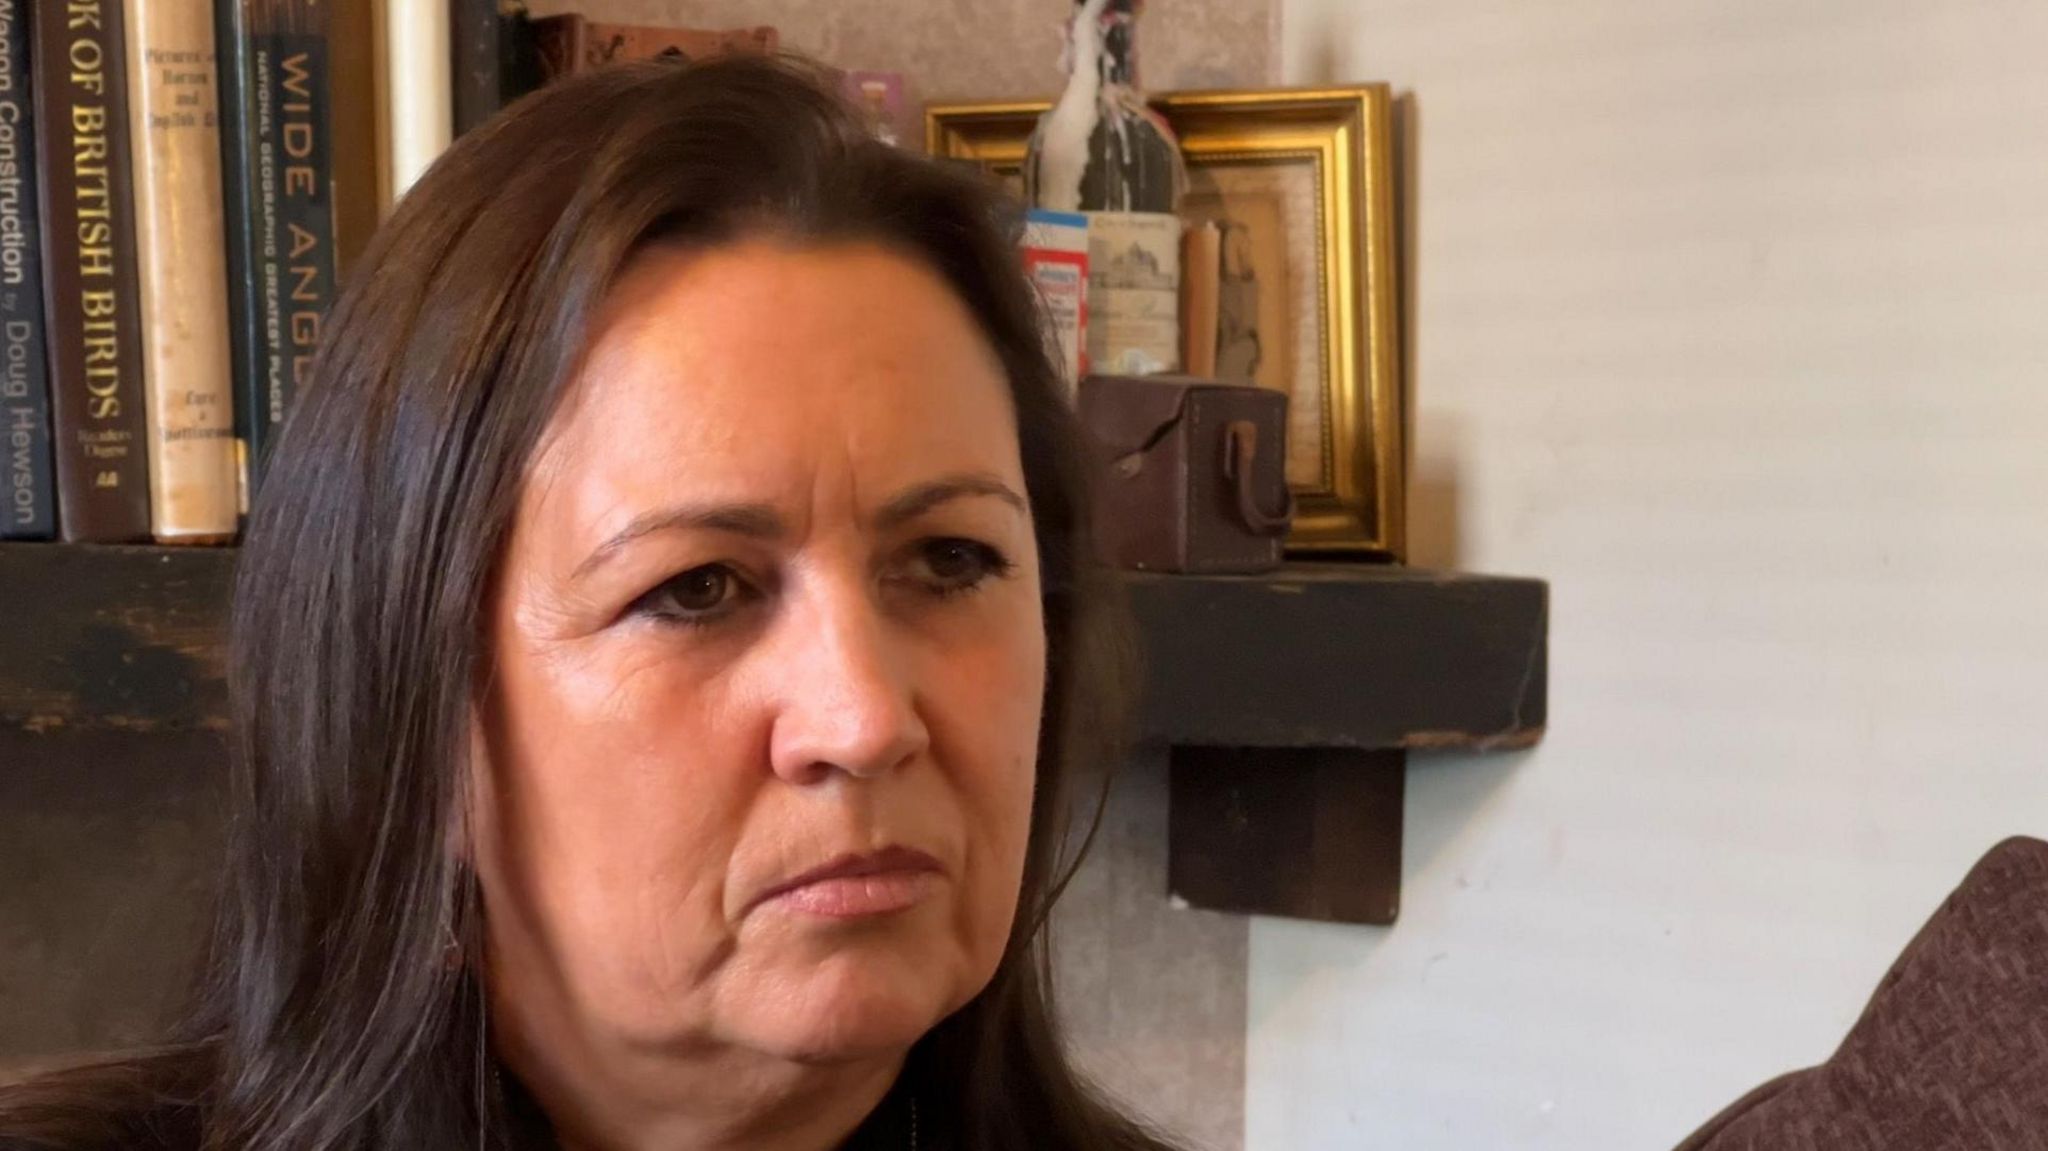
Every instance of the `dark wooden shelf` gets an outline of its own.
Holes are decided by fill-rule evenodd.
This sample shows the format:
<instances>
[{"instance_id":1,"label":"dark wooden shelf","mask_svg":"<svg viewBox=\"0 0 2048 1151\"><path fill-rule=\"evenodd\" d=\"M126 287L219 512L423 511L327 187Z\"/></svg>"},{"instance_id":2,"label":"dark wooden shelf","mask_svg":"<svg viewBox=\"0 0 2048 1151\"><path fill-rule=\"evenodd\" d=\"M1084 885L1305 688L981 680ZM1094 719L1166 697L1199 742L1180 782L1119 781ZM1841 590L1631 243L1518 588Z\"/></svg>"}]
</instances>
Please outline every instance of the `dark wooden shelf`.
<instances>
[{"instance_id":1,"label":"dark wooden shelf","mask_svg":"<svg viewBox=\"0 0 2048 1151\"><path fill-rule=\"evenodd\" d=\"M1257 577L1132 576L1129 591L1140 630L1147 679L1136 730L1142 742L1169 747L1172 767L1169 868L1173 893L1198 906L1370 923L1390 923L1398 910L1401 809L1406 750L1424 748L1510 749L1541 738L1547 709L1547 585L1539 581L1366 565L1299 564ZM0 602L11 618L10 640L0 664L0 731L52 734L216 732L226 727L225 638L234 549L0 545Z\"/></svg>"},{"instance_id":2,"label":"dark wooden shelf","mask_svg":"<svg viewBox=\"0 0 2048 1151\"><path fill-rule=\"evenodd\" d=\"M1133 576L1132 605L1140 623L1147 672L1139 731L1170 748L1168 873L1170 893L1195 907L1364 924L1390 924L1399 910L1407 749L1424 748L1512 749L1536 743L1546 725L1548 589L1542 581L1365 565L1303 564L1255 577Z\"/></svg>"},{"instance_id":3,"label":"dark wooden shelf","mask_svg":"<svg viewBox=\"0 0 2048 1151\"><path fill-rule=\"evenodd\" d=\"M0 544L0 602L9 617L9 643L0 664L0 726L48 732L76 729L114 729L149 733L226 727L225 634L235 550L227 548L109 547L49 544Z\"/></svg>"},{"instance_id":4,"label":"dark wooden shelf","mask_svg":"<svg viewBox=\"0 0 2048 1151\"><path fill-rule=\"evenodd\" d=\"M1378 565L1297 564L1257 577L1132 576L1132 607L1141 625L1147 684L1139 723L1145 738L1181 745L1372 749L1465 747L1495 749L1527 746L1539 739L1546 719L1547 586L1540 580L1447 573Z\"/></svg>"}]
</instances>

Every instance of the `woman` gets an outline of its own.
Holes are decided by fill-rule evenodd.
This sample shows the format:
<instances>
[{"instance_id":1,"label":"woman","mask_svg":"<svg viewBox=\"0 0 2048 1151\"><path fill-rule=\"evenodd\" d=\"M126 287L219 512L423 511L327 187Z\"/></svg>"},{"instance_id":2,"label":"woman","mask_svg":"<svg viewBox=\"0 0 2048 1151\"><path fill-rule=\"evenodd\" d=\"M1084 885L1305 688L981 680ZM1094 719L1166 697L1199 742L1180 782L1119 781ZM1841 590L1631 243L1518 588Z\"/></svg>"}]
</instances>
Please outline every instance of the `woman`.
<instances>
[{"instance_id":1,"label":"woman","mask_svg":"<svg viewBox=\"0 0 2048 1151\"><path fill-rule=\"evenodd\" d=\"M171 1046L0 1093L0 1142L10 1147L341 1148L1161 1148L1090 1093L1064 1061L1048 1007L1040 929L1064 879L1068 785L1101 755L1089 737L1116 728L1121 635L1087 551L1082 460L997 203L979 182L872 142L817 75L793 63L753 59L604 70L548 89L459 143L400 205L333 314L318 375L280 442L241 557L232 636L234 791L231 870L196 1012Z\"/></svg>"}]
</instances>

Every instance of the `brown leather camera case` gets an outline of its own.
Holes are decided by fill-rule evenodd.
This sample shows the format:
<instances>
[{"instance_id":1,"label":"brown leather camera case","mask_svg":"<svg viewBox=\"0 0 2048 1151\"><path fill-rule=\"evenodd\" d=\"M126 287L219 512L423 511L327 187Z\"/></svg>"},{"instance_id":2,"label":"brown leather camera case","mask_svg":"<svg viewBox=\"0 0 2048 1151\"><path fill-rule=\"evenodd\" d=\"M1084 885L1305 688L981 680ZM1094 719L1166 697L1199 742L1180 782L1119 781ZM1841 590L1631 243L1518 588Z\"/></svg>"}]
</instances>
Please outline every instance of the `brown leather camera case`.
<instances>
[{"instance_id":1,"label":"brown leather camera case","mask_svg":"<svg viewBox=\"0 0 2048 1151\"><path fill-rule=\"evenodd\" d=\"M1091 376L1080 382L1077 404L1099 456L1096 538L1103 557L1123 567L1152 571L1217 574L1258 572L1278 566L1293 513L1293 500L1285 479L1286 395L1257 387L1177 376Z\"/></svg>"}]
</instances>

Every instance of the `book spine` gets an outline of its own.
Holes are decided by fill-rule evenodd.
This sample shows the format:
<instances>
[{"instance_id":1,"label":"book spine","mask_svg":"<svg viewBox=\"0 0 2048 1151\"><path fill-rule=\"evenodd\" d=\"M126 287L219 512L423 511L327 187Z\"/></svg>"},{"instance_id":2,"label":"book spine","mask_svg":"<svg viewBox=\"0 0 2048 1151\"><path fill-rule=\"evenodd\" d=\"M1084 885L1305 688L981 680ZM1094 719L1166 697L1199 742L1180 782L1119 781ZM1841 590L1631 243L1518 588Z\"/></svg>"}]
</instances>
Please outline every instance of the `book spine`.
<instances>
[{"instance_id":1,"label":"book spine","mask_svg":"<svg viewBox=\"0 0 2048 1151\"><path fill-rule=\"evenodd\" d=\"M227 218L232 353L235 369L236 419L245 501L259 490L264 463L298 389L308 378L336 278L330 139L332 108L328 51L327 5L314 0L224 0L219 9L222 74L224 183Z\"/></svg>"},{"instance_id":2,"label":"book spine","mask_svg":"<svg viewBox=\"0 0 2048 1151\"><path fill-rule=\"evenodd\" d=\"M1074 401L1079 380L1087 373L1086 340L1089 239L1087 217L1077 213L1060 213L1034 208L1027 213L1022 240L1022 261L1027 278L1038 293L1042 320L1051 336L1049 350L1056 352L1068 400Z\"/></svg>"},{"instance_id":3,"label":"book spine","mask_svg":"<svg viewBox=\"0 0 2048 1151\"><path fill-rule=\"evenodd\" d=\"M507 105L540 87L544 79L535 23L522 6L515 4L501 15L499 44L500 60L500 104Z\"/></svg>"},{"instance_id":4,"label":"book spine","mask_svg":"<svg viewBox=\"0 0 2048 1151\"><path fill-rule=\"evenodd\" d=\"M0 478L0 539L49 539L56 531L57 501L53 463L43 308L40 218L35 180L33 102L30 54L29 0L0 0L0 451L4 451L4 478Z\"/></svg>"},{"instance_id":5,"label":"book spine","mask_svg":"<svg viewBox=\"0 0 2048 1151\"><path fill-rule=\"evenodd\" d=\"M272 159L278 185L276 243L272 268L266 270L266 293L273 273L277 287L275 369L269 385L274 420L281 421L310 380L323 325L336 293L336 253L331 152L332 95L327 16L331 6L323 0L291 0L278 8L287 15L281 26L258 42L259 64L268 70L267 92L259 84L259 99L271 113L272 136L258 138L269 146L259 153Z\"/></svg>"},{"instance_id":6,"label":"book spine","mask_svg":"<svg viewBox=\"0 0 2048 1151\"><path fill-rule=\"evenodd\" d=\"M1181 317L1182 353L1180 371L1185 375L1203 378L1216 377L1220 290L1220 230L1214 221L1202 220L1189 225L1183 235Z\"/></svg>"},{"instance_id":7,"label":"book spine","mask_svg":"<svg viewBox=\"0 0 2048 1151\"><path fill-rule=\"evenodd\" d=\"M360 257L388 205L380 144L381 118L378 72L381 38L373 3L349 2L332 5L327 32L331 109L329 148L336 248L336 275L344 283L355 260Z\"/></svg>"},{"instance_id":8,"label":"book spine","mask_svg":"<svg viewBox=\"0 0 2048 1151\"><path fill-rule=\"evenodd\" d=\"M62 9L45 5L37 13L32 59L37 92L38 159L45 242L45 307L62 539L77 542L136 542L150 539L149 477L132 217L123 21L120 0L68 0Z\"/></svg>"},{"instance_id":9,"label":"book spine","mask_svg":"<svg viewBox=\"0 0 2048 1151\"><path fill-rule=\"evenodd\" d=\"M209 0L125 0L143 357L146 388L154 537L165 543L219 542L233 538L238 508L228 344L224 221L222 207L213 15Z\"/></svg>"},{"instance_id":10,"label":"book spine","mask_svg":"<svg viewBox=\"0 0 2048 1151\"><path fill-rule=\"evenodd\" d=\"M249 14L241 0L216 0L217 87L218 91L227 285L229 345L239 512L246 514L269 439L269 424L257 418L266 411L259 382L264 332L260 310L260 278L257 268L255 195L258 177L251 163L252 93Z\"/></svg>"},{"instance_id":11,"label":"book spine","mask_svg":"<svg viewBox=\"0 0 2048 1151\"><path fill-rule=\"evenodd\" d=\"M452 92L450 32L447 0L384 0L385 106L391 199L396 202L452 142ZM324 3L314 6L311 0L284 0L288 8L307 6L317 13L329 7Z\"/></svg>"},{"instance_id":12,"label":"book spine","mask_svg":"<svg viewBox=\"0 0 2048 1151\"><path fill-rule=\"evenodd\" d=\"M249 92L246 14L239 0L217 0L215 7L218 95L230 370L233 401L233 429L238 476L238 508L246 516L257 457L253 411L249 404L260 328L254 309L253 243L247 155L248 103Z\"/></svg>"},{"instance_id":13,"label":"book spine","mask_svg":"<svg viewBox=\"0 0 2048 1151\"><path fill-rule=\"evenodd\" d=\"M505 83L498 0L448 0L450 28L453 130L457 137L487 121L501 107Z\"/></svg>"}]
</instances>

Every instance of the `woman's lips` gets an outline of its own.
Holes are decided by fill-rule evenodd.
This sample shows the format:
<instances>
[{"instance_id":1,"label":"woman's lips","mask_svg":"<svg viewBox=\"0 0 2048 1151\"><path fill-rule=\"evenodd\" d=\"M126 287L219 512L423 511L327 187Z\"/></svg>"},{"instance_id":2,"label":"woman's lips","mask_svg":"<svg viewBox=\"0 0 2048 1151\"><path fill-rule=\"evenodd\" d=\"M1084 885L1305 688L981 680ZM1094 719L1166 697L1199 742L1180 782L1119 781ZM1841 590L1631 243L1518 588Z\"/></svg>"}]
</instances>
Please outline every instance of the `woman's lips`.
<instances>
[{"instance_id":1,"label":"woman's lips","mask_svg":"<svg viewBox=\"0 0 2048 1151\"><path fill-rule=\"evenodd\" d=\"M910 908L932 894L944 879L943 869L931 855L910 848L892 847L876 852L846 855L772 887L756 903L779 907L793 912L833 919L852 919L886 914Z\"/></svg>"}]
</instances>

